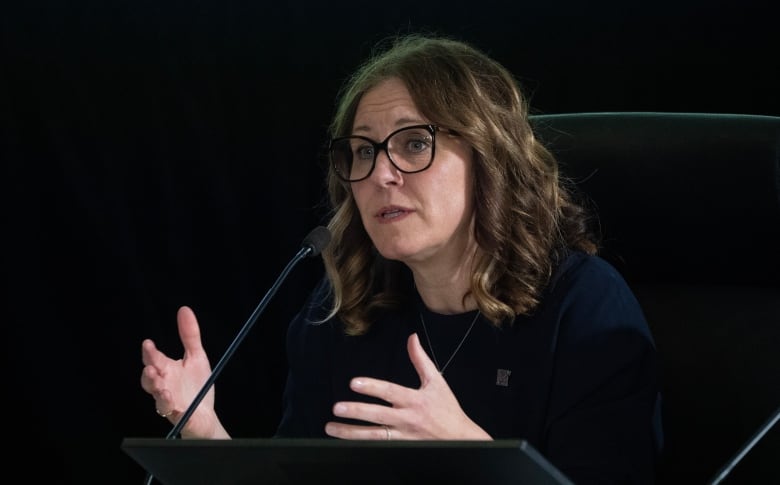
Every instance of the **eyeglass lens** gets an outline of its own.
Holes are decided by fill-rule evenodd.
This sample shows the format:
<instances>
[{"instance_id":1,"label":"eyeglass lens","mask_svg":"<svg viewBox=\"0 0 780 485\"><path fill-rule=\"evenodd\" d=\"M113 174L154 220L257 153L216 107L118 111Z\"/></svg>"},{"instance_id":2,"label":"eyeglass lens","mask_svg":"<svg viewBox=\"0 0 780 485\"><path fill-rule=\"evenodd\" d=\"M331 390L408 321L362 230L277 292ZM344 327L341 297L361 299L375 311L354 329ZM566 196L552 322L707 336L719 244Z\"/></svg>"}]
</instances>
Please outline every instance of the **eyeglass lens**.
<instances>
[{"instance_id":1,"label":"eyeglass lens","mask_svg":"<svg viewBox=\"0 0 780 485\"><path fill-rule=\"evenodd\" d=\"M357 181L368 177L373 170L379 151L385 150L388 156L397 169L406 173L412 173L422 171L429 167L433 159L434 147L434 129L428 125L422 125L403 128L390 134L384 142L377 143L365 137L359 136L351 136L334 139L331 143L330 150L331 160L339 176L348 181Z\"/></svg>"}]
</instances>

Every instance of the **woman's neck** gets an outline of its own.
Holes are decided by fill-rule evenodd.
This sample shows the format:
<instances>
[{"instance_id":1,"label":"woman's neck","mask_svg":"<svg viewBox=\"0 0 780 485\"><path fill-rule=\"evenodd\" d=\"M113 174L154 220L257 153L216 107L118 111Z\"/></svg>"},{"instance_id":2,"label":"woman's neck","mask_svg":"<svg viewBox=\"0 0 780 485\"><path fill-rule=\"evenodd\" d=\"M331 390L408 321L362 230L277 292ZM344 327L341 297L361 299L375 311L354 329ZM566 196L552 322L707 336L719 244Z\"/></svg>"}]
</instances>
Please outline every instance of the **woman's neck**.
<instances>
[{"instance_id":1,"label":"woman's neck","mask_svg":"<svg viewBox=\"0 0 780 485\"><path fill-rule=\"evenodd\" d=\"M461 259L455 264L451 264L434 268L428 267L412 269L416 289L426 307L434 312L444 314L457 314L476 309L477 305L472 295L464 298L471 288L471 277L474 259L476 251L469 251L470 256Z\"/></svg>"}]
</instances>

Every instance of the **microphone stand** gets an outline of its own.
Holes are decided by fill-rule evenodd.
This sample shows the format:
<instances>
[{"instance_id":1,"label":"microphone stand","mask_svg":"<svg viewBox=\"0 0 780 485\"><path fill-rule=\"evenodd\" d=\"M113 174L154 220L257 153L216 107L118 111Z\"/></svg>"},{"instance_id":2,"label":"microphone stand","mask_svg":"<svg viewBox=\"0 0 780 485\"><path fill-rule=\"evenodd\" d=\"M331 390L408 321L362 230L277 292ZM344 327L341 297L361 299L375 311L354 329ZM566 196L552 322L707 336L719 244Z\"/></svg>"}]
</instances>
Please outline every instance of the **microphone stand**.
<instances>
[{"instance_id":1,"label":"microphone stand","mask_svg":"<svg viewBox=\"0 0 780 485\"><path fill-rule=\"evenodd\" d=\"M707 485L716 485L720 483L736 465L752 448L774 425L780 418L780 407L778 407L773 414L753 435L740 449L729 462L721 468L713 479Z\"/></svg>"},{"instance_id":2,"label":"microphone stand","mask_svg":"<svg viewBox=\"0 0 780 485\"><path fill-rule=\"evenodd\" d=\"M273 285L262 299L216 365L202 387L180 419L166 436L166 440L176 439L187 422L209 390L224 367L253 326L269 302L295 265L308 256L319 254L323 246L329 242L330 235L323 227L318 227L308 236L297 253L288 263ZM154 477L151 473L147 473L145 485L150 485Z\"/></svg>"}]
</instances>

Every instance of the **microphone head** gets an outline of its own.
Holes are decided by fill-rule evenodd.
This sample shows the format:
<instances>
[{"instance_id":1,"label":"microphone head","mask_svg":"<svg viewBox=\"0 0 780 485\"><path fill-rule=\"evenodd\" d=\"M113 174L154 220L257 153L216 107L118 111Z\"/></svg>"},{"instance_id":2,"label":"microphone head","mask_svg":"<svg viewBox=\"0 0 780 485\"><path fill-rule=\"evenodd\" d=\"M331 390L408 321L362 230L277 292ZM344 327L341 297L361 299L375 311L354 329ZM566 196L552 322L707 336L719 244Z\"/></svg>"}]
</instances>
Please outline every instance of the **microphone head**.
<instances>
[{"instance_id":1,"label":"microphone head","mask_svg":"<svg viewBox=\"0 0 780 485\"><path fill-rule=\"evenodd\" d=\"M317 226L303 239L302 247L308 247L310 250L308 256L313 257L319 255L327 246L331 239L331 233L325 226Z\"/></svg>"}]
</instances>

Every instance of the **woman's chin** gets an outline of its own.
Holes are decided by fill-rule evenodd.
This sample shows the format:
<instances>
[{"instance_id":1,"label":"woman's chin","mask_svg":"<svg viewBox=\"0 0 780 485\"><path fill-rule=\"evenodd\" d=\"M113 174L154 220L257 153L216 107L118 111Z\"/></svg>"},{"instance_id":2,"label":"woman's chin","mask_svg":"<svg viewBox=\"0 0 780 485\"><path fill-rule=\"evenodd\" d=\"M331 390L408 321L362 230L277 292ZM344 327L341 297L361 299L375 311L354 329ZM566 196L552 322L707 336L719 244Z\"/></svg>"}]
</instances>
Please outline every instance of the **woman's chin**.
<instances>
[{"instance_id":1,"label":"woman's chin","mask_svg":"<svg viewBox=\"0 0 780 485\"><path fill-rule=\"evenodd\" d=\"M393 246L394 247L378 247L377 250L385 259L389 260L398 261L411 266L415 263L419 263L423 262L431 257L431 251L426 251L418 247L413 248Z\"/></svg>"},{"instance_id":2,"label":"woman's chin","mask_svg":"<svg viewBox=\"0 0 780 485\"><path fill-rule=\"evenodd\" d=\"M392 246L387 245L377 246L377 250L382 257L389 260L404 262L414 258L417 253L409 248L400 247L395 245Z\"/></svg>"}]
</instances>

